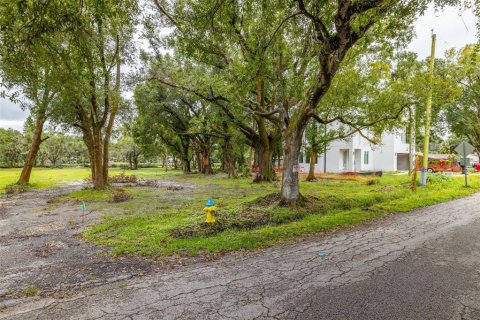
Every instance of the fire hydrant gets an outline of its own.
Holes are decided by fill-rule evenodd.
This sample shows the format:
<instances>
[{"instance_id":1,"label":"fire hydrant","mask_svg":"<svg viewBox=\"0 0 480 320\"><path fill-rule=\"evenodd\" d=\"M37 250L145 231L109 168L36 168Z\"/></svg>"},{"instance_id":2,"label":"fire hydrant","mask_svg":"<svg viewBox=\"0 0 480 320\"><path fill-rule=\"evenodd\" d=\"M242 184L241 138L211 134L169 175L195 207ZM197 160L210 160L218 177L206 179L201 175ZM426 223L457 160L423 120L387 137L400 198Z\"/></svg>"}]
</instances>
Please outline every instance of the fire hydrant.
<instances>
[{"instance_id":1,"label":"fire hydrant","mask_svg":"<svg viewBox=\"0 0 480 320\"><path fill-rule=\"evenodd\" d=\"M215 218L214 217L216 213L217 208L216 207L214 204L214 201L211 199L207 199L209 200L205 203L205 207L203 209L206 215L205 223L213 223L215 222Z\"/></svg>"}]
</instances>

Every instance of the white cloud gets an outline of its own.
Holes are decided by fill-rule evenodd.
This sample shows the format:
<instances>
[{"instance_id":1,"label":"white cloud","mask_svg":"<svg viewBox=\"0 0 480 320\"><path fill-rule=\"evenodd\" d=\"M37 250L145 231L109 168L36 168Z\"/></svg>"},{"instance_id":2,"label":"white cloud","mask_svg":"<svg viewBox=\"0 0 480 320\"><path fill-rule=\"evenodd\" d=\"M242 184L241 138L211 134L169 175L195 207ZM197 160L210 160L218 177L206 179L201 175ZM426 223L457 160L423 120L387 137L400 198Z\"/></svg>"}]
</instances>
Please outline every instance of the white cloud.
<instances>
[{"instance_id":1,"label":"white cloud","mask_svg":"<svg viewBox=\"0 0 480 320\"><path fill-rule=\"evenodd\" d=\"M16 105L9 100L4 99L0 98L0 128L10 128L21 131L23 130L23 124L26 118L28 117L29 113L28 111L22 111L20 107Z\"/></svg>"},{"instance_id":2,"label":"white cloud","mask_svg":"<svg viewBox=\"0 0 480 320\"><path fill-rule=\"evenodd\" d=\"M1 120L0 118L0 128L8 129L12 129L16 130L20 132L23 132L23 129L24 121L6 120Z\"/></svg>"},{"instance_id":3,"label":"white cloud","mask_svg":"<svg viewBox=\"0 0 480 320\"><path fill-rule=\"evenodd\" d=\"M436 57L443 57L446 50L452 48L460 48L468 44L476 42L476 18L472 10L461 10L457 8L447 7L443 11L435 12L433 6L430 6L425 15L419 18L415 23L416 37L408 47L412 51L417 53L420 59L430 56L431 38L431 30L433 29L437 36L436 53Z\"/></svg>"}]
</instances>

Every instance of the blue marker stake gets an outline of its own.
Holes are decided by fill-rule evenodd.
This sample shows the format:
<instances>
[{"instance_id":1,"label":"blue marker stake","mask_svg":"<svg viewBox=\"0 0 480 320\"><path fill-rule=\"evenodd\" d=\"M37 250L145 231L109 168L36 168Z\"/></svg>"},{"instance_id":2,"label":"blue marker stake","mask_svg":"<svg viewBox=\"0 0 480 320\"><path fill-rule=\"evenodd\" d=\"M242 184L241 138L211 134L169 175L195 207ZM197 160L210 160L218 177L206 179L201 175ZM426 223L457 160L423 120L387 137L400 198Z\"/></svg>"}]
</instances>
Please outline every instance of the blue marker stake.
<instances>
[{"instance_id":1,"label":"blue marker stake","mask_svg":"<svg viewBox=\"0 0 480 320\"><path fill-rule=\"evenodd\" d=\"M318 254L320 257L324 257L327 256L327 253L323 252L321 252Z\"/></svg>"},{"instance_id":2,"label":"blue marker stake","mask_svg":"<svg viewBox=\"0 0 480 320\"><path fill-rule=\"evenodd\" d=\"M83 210L82 219L82 223L83 225L85 213L86 209L86 205L85 201L82 201L82 212Z\"/></svg>"}]
</instances>

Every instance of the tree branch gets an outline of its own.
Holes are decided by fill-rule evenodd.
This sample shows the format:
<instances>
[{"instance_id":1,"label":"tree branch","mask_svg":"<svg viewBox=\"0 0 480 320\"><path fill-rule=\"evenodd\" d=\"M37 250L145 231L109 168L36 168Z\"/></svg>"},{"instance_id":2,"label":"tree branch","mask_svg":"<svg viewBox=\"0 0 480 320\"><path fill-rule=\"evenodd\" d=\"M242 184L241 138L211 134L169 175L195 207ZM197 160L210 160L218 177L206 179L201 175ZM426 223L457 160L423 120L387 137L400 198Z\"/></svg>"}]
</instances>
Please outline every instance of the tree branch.
<instances>
[{"instance_id":1,"label":"tree branch","mask_svg":"<svg viewBox=\"0 0 480 320\"><path fill-rule=\"evenodd\" d=\"M175 17L171 14L160 4L159 0L153 0L154 3L158 10L167 17L167 18L174 26L178 27L178 24Z\"/></svg>"},{"instance_id":2,"label":"tree branch","mask_svg":"<svg viewBox=\"0 0 480 320\"><path fill-rule=\"evenodd\" d=\"M331 37L325 25L321 19L321 18L315 16L308 11L303 0L294 0L299 3L298 4L299 9L301 14L302 14L310 20L312 21L319 37L319 40L323 42L324 42Z\"/></svg>"}]
</instances>

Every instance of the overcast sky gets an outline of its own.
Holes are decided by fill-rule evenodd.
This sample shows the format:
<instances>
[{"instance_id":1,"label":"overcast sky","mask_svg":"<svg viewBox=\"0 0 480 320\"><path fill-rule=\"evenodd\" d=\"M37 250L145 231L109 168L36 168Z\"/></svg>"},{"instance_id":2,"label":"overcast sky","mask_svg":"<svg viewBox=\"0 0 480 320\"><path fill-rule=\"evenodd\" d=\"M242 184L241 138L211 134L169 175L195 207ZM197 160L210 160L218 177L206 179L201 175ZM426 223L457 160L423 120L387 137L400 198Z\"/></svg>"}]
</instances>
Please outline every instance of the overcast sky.
<instances>
[{"instance_id":1,"label":"overcast sky","mask_svg":"<svg viewBox=\"0 0 480 320\"><path fill-rule=\"evenodd\" d=\"M437 56L441 57L446 50L453 47L460 48L467 44L476 42L476 28L475 24L476 18L471 11L467 11L461 12L457 9L448 8L442 12L436 12L432 9L429 9L426 14L418 19L415 25L417 38L409 45L409 50L416 52L421 59L430 56L430 47L431 31L433 28L437 36ZM0 127L5 128L11 128L22 131L23 123L28 116L28 112L23 111L17 106L9 101L0 98Z\"/></svg>"}]
</instances>

